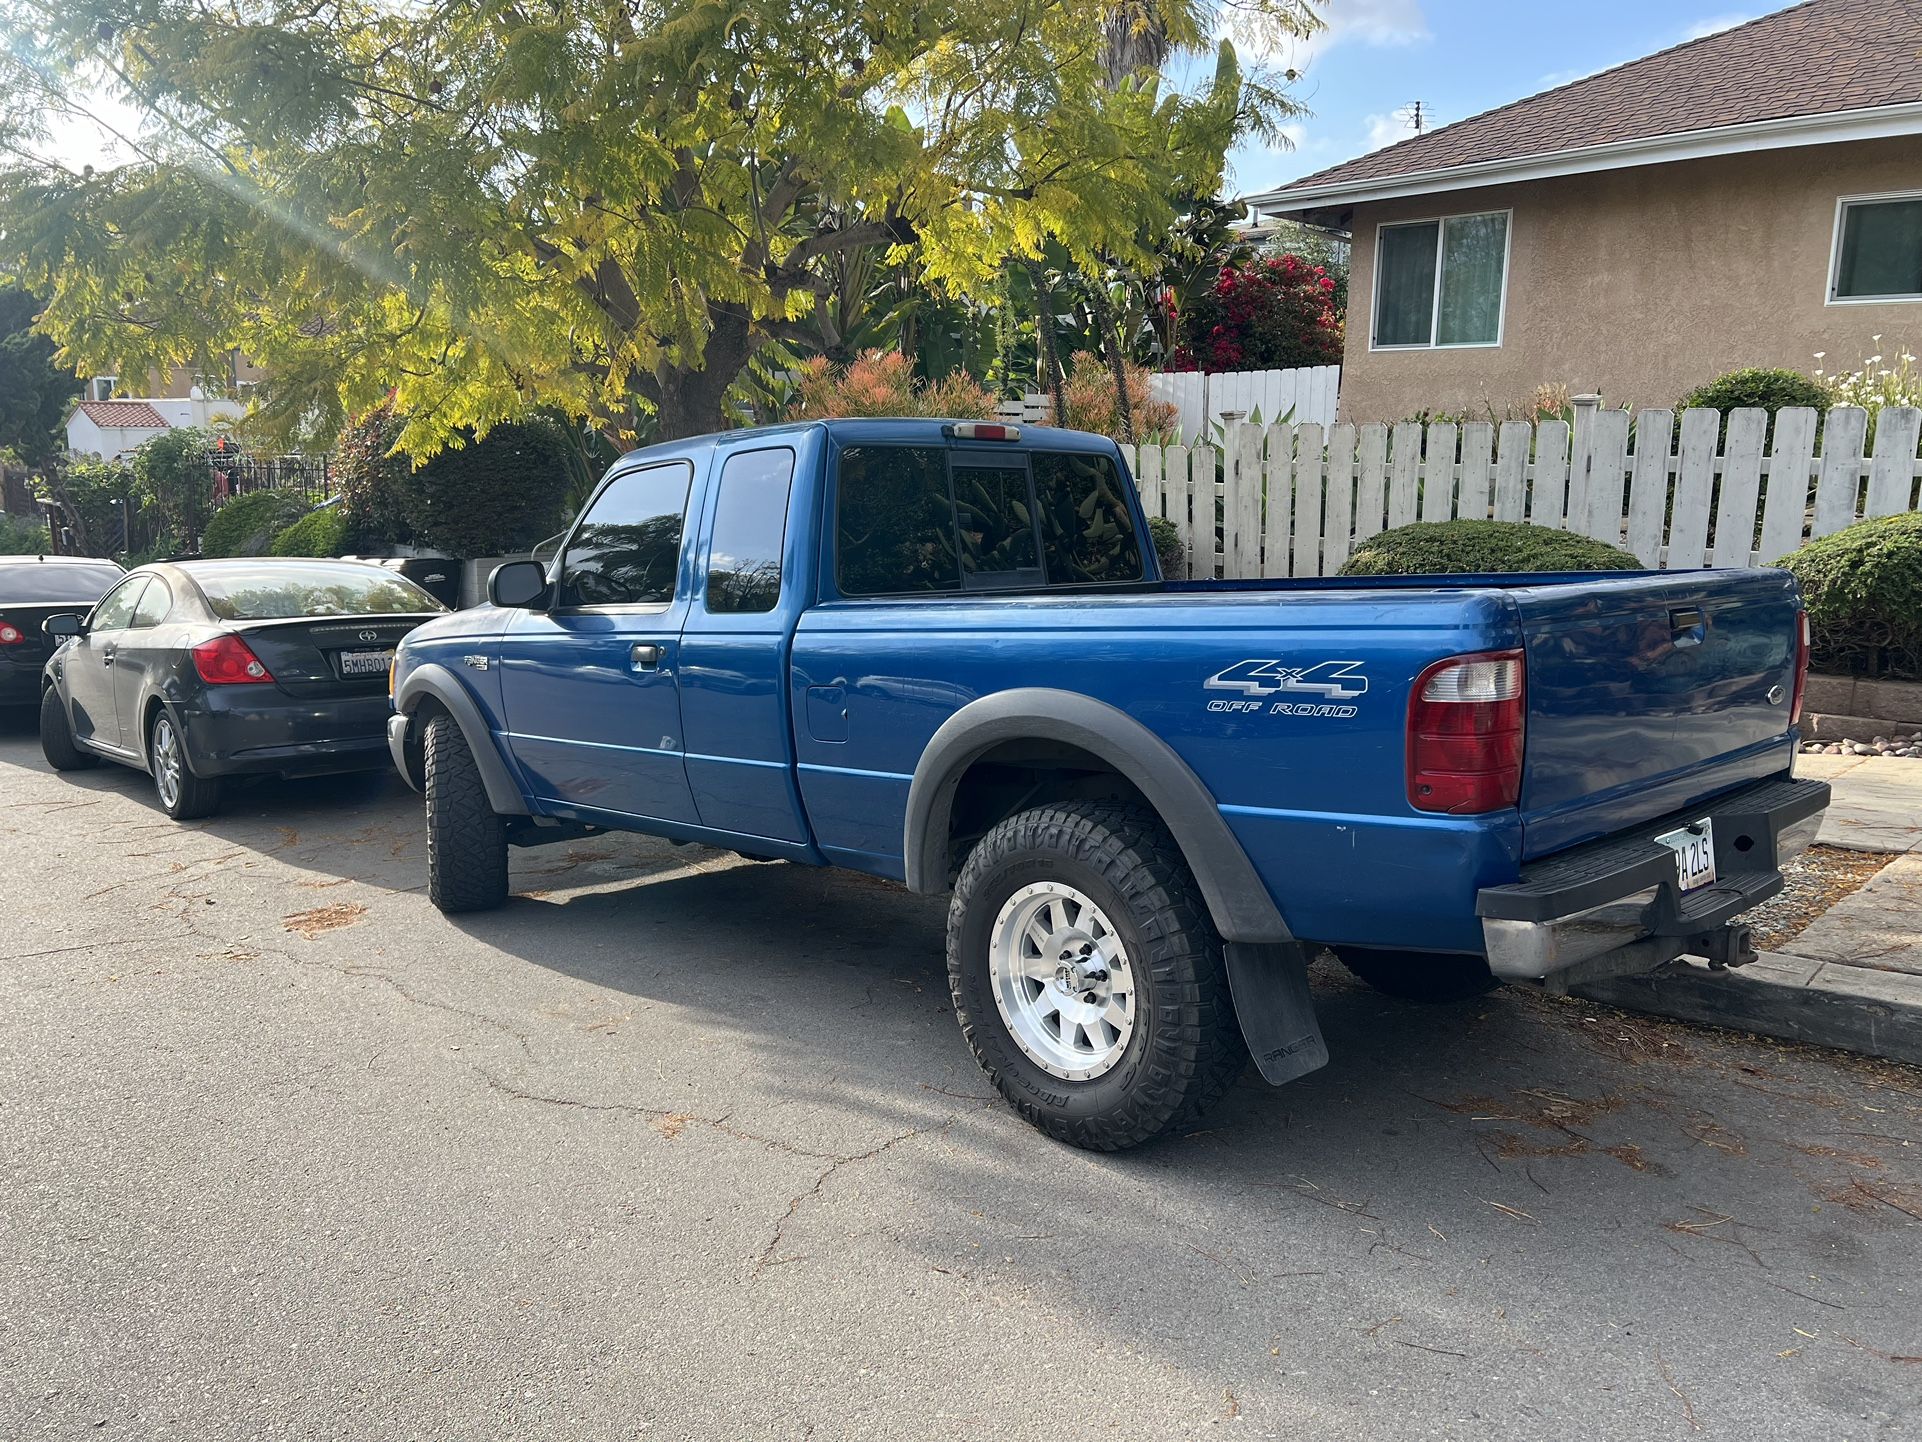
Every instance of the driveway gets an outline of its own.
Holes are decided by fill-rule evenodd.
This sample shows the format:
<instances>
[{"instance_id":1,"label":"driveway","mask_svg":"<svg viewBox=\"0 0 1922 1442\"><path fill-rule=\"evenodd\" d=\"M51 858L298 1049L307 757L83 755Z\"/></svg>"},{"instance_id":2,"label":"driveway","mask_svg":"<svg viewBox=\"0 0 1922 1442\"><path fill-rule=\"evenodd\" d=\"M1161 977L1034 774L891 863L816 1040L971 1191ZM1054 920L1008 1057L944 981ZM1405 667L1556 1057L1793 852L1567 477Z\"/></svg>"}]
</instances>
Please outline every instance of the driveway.
<instances>
[{"instance_id":1,"label":"driveway","mask_svg":"<svg viewBox=\"0 0 1922 1442\"><path fill-rule=\"evenodd\" d=\"M418 800L387 778L257 786L210 821L177 826L153 809L144 778L119 767L57 778L21 719L0 731L0 1438L1105 1438L1912 1438L1922 1431L1922 1075L1509 990L1465 1007L1422 1008L1373 995L1324 962L1316 977L1333 1064L1283 1091L1244 1081L1201 1132L1125 1156L1091 1156L1054 1145L1008 1113L978 1073L948 1012L940 905L867 880L617 837L515 854L517 896L503 912L451 922L427 905Z\"/></svg>"}]
</instances>

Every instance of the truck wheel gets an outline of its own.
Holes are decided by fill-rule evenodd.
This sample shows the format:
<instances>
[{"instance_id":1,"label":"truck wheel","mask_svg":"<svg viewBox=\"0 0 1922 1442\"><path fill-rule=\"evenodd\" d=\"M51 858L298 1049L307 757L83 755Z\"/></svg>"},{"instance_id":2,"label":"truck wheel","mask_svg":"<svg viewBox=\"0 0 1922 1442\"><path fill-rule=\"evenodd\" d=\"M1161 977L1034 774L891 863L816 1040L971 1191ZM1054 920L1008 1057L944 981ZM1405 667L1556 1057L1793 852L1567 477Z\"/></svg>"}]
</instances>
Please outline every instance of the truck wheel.
<instances>
[{"instance_id":1,"label":"truck wheel","mask_svg":"<svg viewBox=\"0 0 1922 1442\"><path fill-rule=\"evenodd\" d=\"M1247 1064L1247 1053L1232 1006L1220 943L1178 848L1156 818L1136 806L1078 801L1023 811L997 824L973 849L956 884L948 922L948 968L953 1005L975 1057L1014 1108L1049 1136L1102 1152L1127 1148L1189 1123L1222 1095Z\"/></svg>"},{"instance_id":2,"label":"truck wheel","mask_svg":"<svg viewBox=\"0 0 1922 1442\"><path fill-rule=\"evenodd\" d=\"M463 731L452 716L442 713L428 719L424 744L424 787L428 842L429 898L445 914L493 909L504 903L508 893L508 851L504 823L489 805L482 777Z\"/></svg>"},{"instance_id":3,"label":"truck wheel","mask_svg":"<svg viewBox=\"0 0 1922 1442\"><path fill-rule=\"evenodd\" d=\"M156 712L148 732L149 766L159 802L169 816L178 820L198 819L210 815L219 807L222 785L218 778L200 778L192 771L183 738L171 715L162 708Z\"/></svg>"},{"instance_id":4,"label":"truck wheel","mask_svg":"<svg viewBox=\"0 0 1922 1442\"><path fill-rule=\"evenodd\" d=\"M62 772L85 769L98 766L100 757L79 749L73 737L70 720L55 688L49 685L43 692L39 716L39 734L44 757L54 770Z\"/></svg>"},{"instance_id":5,"label":"truck wheel","mask_svg":"<svg viewBox=\"0 0 1922 1442\"><path fill-rule=\"evenodd\" d=\"M1467 1000L1490 991L1499 984L1482 957L1458 954L1340 947L1332 950L1353 974L1377 990L1393 997L1431 1003L1442 1003Z\"/></svg>"}]
</instances>

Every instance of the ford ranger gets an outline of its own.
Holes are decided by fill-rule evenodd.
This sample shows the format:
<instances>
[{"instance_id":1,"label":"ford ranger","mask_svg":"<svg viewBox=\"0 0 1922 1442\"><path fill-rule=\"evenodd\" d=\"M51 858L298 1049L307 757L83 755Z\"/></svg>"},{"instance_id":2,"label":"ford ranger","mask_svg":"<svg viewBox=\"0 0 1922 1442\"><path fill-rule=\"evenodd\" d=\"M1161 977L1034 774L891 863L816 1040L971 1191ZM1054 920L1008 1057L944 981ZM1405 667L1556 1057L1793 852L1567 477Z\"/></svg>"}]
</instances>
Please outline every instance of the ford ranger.
<instances>
[{"instance_id":1,"label":"ford ranger","mask_svg":"<svg viewBox=\"0 0 1922 1442\"><path fill-rule=\"evenodd\" d=\"M1016 1109L1056 1138L1091 1148L1123 1148L1189 1122L1253 1060L1277 1084L1326 1061L1305 967L1322 946L1382 990L1429 1000L1470 995L1506 979L1566 986L1698 955L1720 968L1754 957L1741 914L1783 887L1781 863L1813 838L1828 787L1790 775L1808 644L1795 581L1782 570L1205 581L1165 581L1122 456L1113 442L1068 430L906 419L830 421L732 432L638 450L610 468L550 562L508 562L490 577L490 605L428 620L398 648L389 749L425 802L431 900L446 912L493 908L508 895L508 849L613 828L896 879L917 893L951 893L946 959L956 1014L975 1056Z\"/></svg>"}]
</instances>

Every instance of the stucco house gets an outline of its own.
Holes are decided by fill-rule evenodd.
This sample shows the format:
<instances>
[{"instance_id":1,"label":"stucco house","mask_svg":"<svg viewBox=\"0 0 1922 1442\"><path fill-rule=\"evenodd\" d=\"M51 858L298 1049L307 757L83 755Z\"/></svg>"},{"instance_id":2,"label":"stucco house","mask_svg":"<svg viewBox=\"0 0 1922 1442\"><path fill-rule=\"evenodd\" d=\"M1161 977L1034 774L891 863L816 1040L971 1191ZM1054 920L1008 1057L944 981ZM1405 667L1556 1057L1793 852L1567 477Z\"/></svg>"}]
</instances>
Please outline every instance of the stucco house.
<instances>
[{"instance_id":1,"label":"stucco house","mask_svg":"<svg viewBox=\"0 0 1922 1442\"><path fill-rule=\"evenodd\" d=\"M174 427L220 428L237 422L244 414L244 406L237 401L205 397L196 389L190 396L80 401L66 423L68 450L76 455L109 460L126 460L148 440Z\"/></svg>"},{"instance_id":2,"label":"stucco house","mask_svg":"<svg viewBox=\"0 0 1922 1442\"><path fill-rule=\"evenodd\" d=\"M1610 404L1668 405L1696 385L1738 366L1849 369L1870 353L1922 348L1922 0L1812 0L1406 140L1246 199L1258 217L1286 217L1350 235L1354 248L1340 401L1344 420L1397 420L1425 411L1519 408L1545 382L1601 393Z\"/></svg>"}]
</instances>

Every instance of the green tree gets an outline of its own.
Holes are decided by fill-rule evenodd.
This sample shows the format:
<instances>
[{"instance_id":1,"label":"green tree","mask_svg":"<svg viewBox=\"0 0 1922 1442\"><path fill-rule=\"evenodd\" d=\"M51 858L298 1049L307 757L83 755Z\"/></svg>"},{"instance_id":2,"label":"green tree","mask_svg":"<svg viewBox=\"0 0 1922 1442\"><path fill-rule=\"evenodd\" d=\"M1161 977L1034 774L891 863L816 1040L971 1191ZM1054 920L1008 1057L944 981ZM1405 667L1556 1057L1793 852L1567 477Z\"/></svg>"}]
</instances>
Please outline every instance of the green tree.
<instances>
[{"instance_id":1,"label":"green tree","mask_svg":"<svg viewBox=\"0 0 1922 1442\"><path fill-rule=\"evenodd\" d=\"M334 426L395 390L406 452L429 455L460 435L549 406L627 444L649 424L667 438L718 426L727 389L765 346L823 335L810 313L833 286L831 258L874 245L917 260L954 294L990 289L1005 259L1059 240L1080 263L1105 255L1128 264L1174 216L1169 196L1215 190L1228 145L1273 122L1287 102L1271 78L1241 69L1212 5L1174 0L1156 14L1170 51L1216 52L1213 75L1179 89L1144 71L1114 81L1098 41L1113 5L1095 0L879 0L743 0L725 7L685 0L492 0L429 6L300 0L0 0L6 89L0 112L0 260L49 297L41 325L78 364L173 369L236 348L273 374L262 427ZM93 85L145 111L134 162L77 175L39 160L47 115L74 107ZM1268 17L1302 8L1296 0L1268 0L1232 13Z\"/></svg>"},{"instance_id":2,"label":"green tree","mask_svg":"<svg viewBox=\"0 0 1922 1442\"><path fill-rule=\"evenodd\" d=\"M55 343L30 329L42 303L24 290L0 287L0 448L9 449L28 467L42 467L53 461L65 442L61 432L70 403L83 389L77 376L54 363Z\"/></svg>"}]
</instances>

